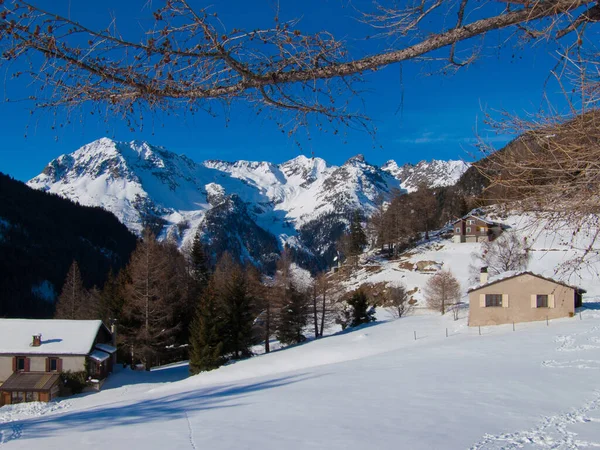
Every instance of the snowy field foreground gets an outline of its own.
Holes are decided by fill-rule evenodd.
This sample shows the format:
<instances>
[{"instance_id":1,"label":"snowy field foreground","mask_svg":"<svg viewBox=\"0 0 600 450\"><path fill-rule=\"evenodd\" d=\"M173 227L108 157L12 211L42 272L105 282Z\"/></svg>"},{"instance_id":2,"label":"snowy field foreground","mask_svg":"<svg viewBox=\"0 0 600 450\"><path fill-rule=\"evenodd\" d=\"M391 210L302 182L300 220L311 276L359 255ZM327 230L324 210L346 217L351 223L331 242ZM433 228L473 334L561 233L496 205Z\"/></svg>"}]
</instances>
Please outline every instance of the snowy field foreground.
<instances>
[{"instance_id":1,"label":"snowy field foreground","mask_svg":"<svg viewBox=\"0 0 600 450\"><path fill-rule=\"evenodd\" d=\"M24 404L0 408L0 443L3 448L178 449L222 449L245 448L278 449L350 449L583 448L600 446L600 308L598 303L590 303L580 318L517 325L516 332L509 326L489 327L481 330L468 328L464 317L458 321L426 313L373 325L286 350L263 355L184 380L188 369L183 365L146 373L122 371L111 376L103 391L47 404Z\"/></svg>"},{"instance_id":2,"label":"snowy field foreground","mask_svg":"<svg viewBox=\"0 0 600 450\"><path fill-rule=\"evenodd\" d=\"M383 309L378 314L379 322L298 346L262 355L189 378L185 363L146 373L122 370L112 375L99 393L82 395L47 404L23 404L0 408L0 448L47 449L231 449L467 449L600 448L600 280L598 266L560 276L556 268L578 254L566 244L572 231L566 228L559 233L540 232L533 238L530 269L545 276L556 277L586 289L585 306L577 317L543 322L502 326L474 329L467 327L467 307L458 321L418 308L413 315L389 322ZM349 290L363 283L401 282L409 288L422 287L434 272L411 270L412 265L427 260L438 268L452 268L466 294L472 253L480 250L479 244L458 244L441 240L421 245L402 261L374 260L375 267L361 270L345 281ZM528 224L521 217L508 218L507 223L517 231ZM422 304L421 290L414 297Z\"/></svg>"}]
</instances>

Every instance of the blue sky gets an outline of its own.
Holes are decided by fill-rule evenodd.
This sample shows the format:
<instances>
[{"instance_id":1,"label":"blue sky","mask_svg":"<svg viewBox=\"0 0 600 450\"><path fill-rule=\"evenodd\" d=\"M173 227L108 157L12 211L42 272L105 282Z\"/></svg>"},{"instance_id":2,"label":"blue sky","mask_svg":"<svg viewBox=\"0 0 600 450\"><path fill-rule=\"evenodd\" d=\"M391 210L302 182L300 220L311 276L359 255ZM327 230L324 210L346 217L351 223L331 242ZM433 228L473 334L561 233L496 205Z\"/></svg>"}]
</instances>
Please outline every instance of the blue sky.
<instances>
[{"instance_id":1,"label":"blue sky","mask_svg":"<svg viewBox=\"0 0 600 450\"><path fill-rule=\"evenodd\" d=\"M237 159L266 160L279 163L302 154L320 156L333 164L340 164L353 155L361 153L372 163L381 164L390 159L403 163L435 158L446 159L472 159L476 134L486 136L495 146L501 146L509 137L495 134L483 121L484 113L505 110L520 114L537 111L543 103L543 85L555 60L548 48L541 46L525 50L510 48L487 54L470 67L451 76L424 75L424 67L413 63L404 63L401 86L399 66L389 67L366 78L364 99L368 113L378 130L375 140L364 132L349 130L341 136L333 136L311 129L309 140L303 133L293 140L282 134L274 123L241 104L232 108L229 123L224 118L198 114L157 115L146 119L144 129L131 132L118 118L105 121L98 117L74 113L70 124L57 131L52 129L52 115L45 111L31 115L29 102L1 102L2 142L0 149L0 170L22 181L37 175L50 160L103 136L121 140L142 139L200 161L207 159ZM106 26L114 12L120 29L134 36L150 15L150 10L142 8L148 1L107 0L100 2L39 0L35 3L67 12L90 26ZM327 29L342 37L354 35L361 26L351 17L355 13L346 0L308 0L304 2L280 1L282 17L302 17L300 28L309 31ZM224 23L251 28L269 23L273 16L272 2L268 0L224 0L211 3ZM3 97L22 98L28 95L29 86L8 81L3 83ZM387 42L373 40L372 46L384 46ZM363 43L348 41L351 47L360 47ZM497 37L491 37L485 44L491 46Z\"/></svg>"}]
</instances>

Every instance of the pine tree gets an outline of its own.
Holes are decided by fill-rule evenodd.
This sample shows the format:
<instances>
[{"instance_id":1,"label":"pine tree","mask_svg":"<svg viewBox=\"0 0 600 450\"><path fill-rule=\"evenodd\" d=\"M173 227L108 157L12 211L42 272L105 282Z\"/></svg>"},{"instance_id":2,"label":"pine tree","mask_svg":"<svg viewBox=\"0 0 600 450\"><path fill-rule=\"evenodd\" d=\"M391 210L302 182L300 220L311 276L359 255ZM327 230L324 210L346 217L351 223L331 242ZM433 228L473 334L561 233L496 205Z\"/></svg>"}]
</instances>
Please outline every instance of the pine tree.
<instances>
[{"instance_id":1,"label":"pine tree","mask_svg":"<svg viewBox=\"0 0 600 450\"><path fill-rule=\"evenodd\" d=\"M190 271L193 279L200 291L207 285L210 274L210 267L208 255L206 254L205 247L201 240L200 231L197 232L194 238L190 255Z\"/></svg>"},{"instance_id":2,"label":"pine tree","mask_svg":"<svg viewBox=\"0 0 600 450\"><path fill-rule=\"evenodd\" d=\"M201 296L196 317L191 327L190 340L191 347L190 360L190 372L195 373L206 370L211 370L221 365L229 358L236 359L250 356L253 342L254 303L253 286L249 278L249 269L245 270L226 252L219 260L206 288Z\"/></svg>"},{"instance_id":3,"label":"pine tree","mask_svg":"<svg viewBox=\"0 0 600 450\"><path fill-rule=\"evenodd\" d=\"M359 211L355 210L352 217L349 234L350 236L350 247L351 255L354 256L360 255L367 244L367 238L361 223L361 217Z\"/></svg>"},{"instance_id":4,"label":"pine tree","mask_svg":"<svg viewBox=\"0 0 600 450\"><path fill-rule=\"evenodd\" d=\"M250 287L244 269L233 259L229 253L225 252L219 260L212 278L215 287L219 310L222 312L223 318L222 338L223 342L223 350L225 354L235 359L251 355L250 348L252 344L252 325L254 320L253 311L253 300L250 294Z\"/></svg>"},{"instance_id":5,"label":"pine tree","mask_svg":"<svg viewBox=\"0 0 600 450\"><path fill-rule=\"evenodd\" d=\"M225 317L225 333L224 348L227 354L231 354L233 359L237 359L250 356L251 352L250 348L253 340L252 327L254 319L252 312L253 300L248 291L248 284L244 273L240 270L237 270L231 274L227 294L221 299L223 306Z\"/></svg>"},{"instance_id":6,"label":"pine tree","mask_svg":"<svg viewBox=\"0 0 600 450\"><path fill-rule=\"evenodd\" d=\"M85 301L88 294L83 284L77 261L74 260L70 268L66 278L60 295L57 301L54 319L80 319Z\"/></svg>"},{"instance_id":7,"label":"pine tree","mask_svg":"<svg viewBox=\"0 0 600 450\"><path fill-rule=\"evenodd\" d=\"M302 332L307 323L308 319L308 300L305 294L298 291L291 281L286 288L286 303L281 307L277 332L277 338L282 344L287 345L303 342L307 339Z\"/></svg>"},{"instance_id":8,"label":"pine tree","mask_svg":"<svg viewBox=\"0 0 600 450\"><path fill-rule=\"evenodd\" d=\"M189 367L192 374L215 369L222 365L225 361L224 354L224 345L221 334L223 321L218 308L218 304L214 287L209 283L203 294L199 303L195 319L192 323L190 331L190 358Z\"/></svg>"},{"instance_id":9,"label":"pine tree","mask_svg":"<svg viewBox=\"0 0 600 450\"><path fill-rule=\"evenodd\" d=\"M100 316L107 324L110 319L115 319L120 320L124 301L122 293L122 285L125 272L121 271L116 277L111 269L108 274L107 279L100 294L99 304Z\"/></svg>"},{"instance_id":10,"label":"pine tree","mask_svg":"<svg viewBox=\"0 0 600 450\"><path fill-rule=\"evenodd\" d=\"M352 309L351 316L350 327L354 327L362 324L369 323L375 320L374 314L375 312L375 307L370 307L367 295L360 289L356 291L348 301L348 303Z\"/></svg>"}]
</instances>

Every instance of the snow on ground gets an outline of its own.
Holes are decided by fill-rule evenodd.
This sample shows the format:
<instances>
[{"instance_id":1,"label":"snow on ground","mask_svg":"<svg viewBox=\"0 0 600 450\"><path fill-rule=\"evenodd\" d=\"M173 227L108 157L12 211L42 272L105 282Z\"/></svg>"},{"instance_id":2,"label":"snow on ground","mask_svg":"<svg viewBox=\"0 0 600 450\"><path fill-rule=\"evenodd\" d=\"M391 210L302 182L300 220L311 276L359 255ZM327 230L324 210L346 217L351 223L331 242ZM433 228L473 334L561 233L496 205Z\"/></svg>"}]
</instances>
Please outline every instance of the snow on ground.
<instances>
[{"instance_id":1,"label":"snow on ground","mask_svg":"<svg viewBox=\"0 0 600 450\"><path fill-rule=\"evenodd\" d=\"M273 449L526 449L543 448L564 449L600 447L600 387L597 382L600 365L600 290L593 272L579 274L581 286L588 290L586 306L578 317L542 322L492 327L468 328L464 309L459 320L421 310L409 317L388 321L380 314L382 321L304 344L230 364L215 371L188 378L185 363L149 372L135 372L124 368L111 376L101 392L84 394L47 404L18 405L0 408L0 447L15 448L163 449L167 448L214 449L250 448ZM479 247L475 244L454 244L445 241L424 245L406 259L413 262L429 260L451 267L466 289L471 252ZM421 283L431 274L397 268L399 263L379 263L383 268L372 272L364 271L348 285L365 281L404 281L407 285ZM558 261L567 256L568 251L543 251L546 242L535 243L531 269L548 275Z\"/></svg>"},{"instance_id":2,"label":"snow on ground","mask_svg":"<svg viewBox=\"0 0 600 450\"><path fill-rule=\"evenodd\" d=\"M99 448L125 449L204 448L327 449L401 448L420 449L443 448L575 448L600 444L600 388L596 385L600 359L600 309L595 303L578 318L518 325L514 333L511 326L486 327L479 336L477 329L468 329L464 316L458 321L428 313L375 324L286 350L241 361L214 371L180 381L186 374L186 367L165 368L148 373L122 370L111 377L102 392L77 396L50 404L43 414L23 412L22 417L13 411L23 405L0 409L0 442L7 448Z\"/></svg>"}]
</instances>

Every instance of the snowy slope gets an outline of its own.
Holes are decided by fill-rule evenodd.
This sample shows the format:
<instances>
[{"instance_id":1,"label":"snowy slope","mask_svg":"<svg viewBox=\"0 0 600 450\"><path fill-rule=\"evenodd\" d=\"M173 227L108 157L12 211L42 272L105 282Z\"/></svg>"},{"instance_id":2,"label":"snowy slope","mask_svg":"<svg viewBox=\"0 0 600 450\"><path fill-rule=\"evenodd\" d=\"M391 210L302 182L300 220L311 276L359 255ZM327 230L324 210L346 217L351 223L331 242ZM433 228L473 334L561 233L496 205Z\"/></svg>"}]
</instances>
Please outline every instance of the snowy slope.
<instances>
[{"instance_id":1,"label":"snowy slope","mask_svg":"<svg viewBox=\"0 0 600 450\"><path fill-rule=\"evenodd\" d=\"M464 301L468 301L465 291L477 283L478 279L474 279L469 266L475 262L473 256L481 251L481 245L476 243L454 243L451 239L438 239L422 244L407 252L407 256L395 261L389 261L383 258L366 255L366 266L353 274L344 281L348 289L354 289L363 284L389 283L394 284L403 283L409 290L419 288L413 296L419 302L420 306L424 306L422 288L437 269L451 270L460 283L465 295ZM527 239L531 254L528 270L543 276L560 280L568 284L581 287L593 296L600 296L600 262L596 258L575 271L571 270L572 262L582 256L582 249L586 249L590 244L590 239L593 233L582 233L565 224L558 232L550 229L544 221L535 220L532 215L499 215L491 210L489 219L502 223L512 231ZM425 270L416 269L419 263ZM576 241L572 243L573 235L576 235Z\"/></svg>"},{"instance_id":2,"label":"snowy slope","mask_svg":"<svg viewBox=\"0 0 600 450\"><path fill-rule=\"evenodd\" d=\"M393 321L381 310L378 323L228 365L214 371L187 378L186 366L176 366L148 373L122 371L111 376L100 393L69 398L45 405L33 404L0 408L0 445L9 449L65 448L120 449L210 448L215 450L236 448L287 449L478 449L595 448L600 446L600 393L596 378L600 365L600 282L595 266L566 278L588 290L581 316L545 322L500 326L475 329L467 327L465 309L458 320L419 309L413 315ZM532 235L532 218L527 216L507 216L502 219L515 229L530 233L534 249L530 270L547 275L554 274L557 264L578 255L564 241L572 231L566 228L555 234L540 226L545 231ZM457 244L442 239L416 248L404 261L415 263L426 260L451 267L466 292L469 281L468 267L471 253L481 250L478 244ZM379 271L363 270L347 283L349 288L366 281L402 282L419 287L433 274L400 268L398 262L374 261L383 268Z\"/></svg>"},{"instance_id":3,"label":"snowy slope","mask_svg":"<svg viewBox=\"0 0 600 450\"><path fill-rule=\"evenodd\" d=\"M417 190L419 184L423 183L430 187L442 187L454 185L470 166L470 164L457 160L441 161L443 160L421 161L416 164L407 164L400 166L392 159L383 165L382 169L401 181L401 187L409 192Z\"/></svg>"},{"instance_id":4,"label":"snowy slope","mask_svg":"<svg viewBox=\"0 0 600 450\"><path fill-rule=\"evenodd\" d=\"M477 330L466 328L464 318L457 322L434 315L418 315L368 327L282 351L271 353L180 381L185 375L185 366L147 373L123 372L113 375L100 393L66 399L47 405L17 405L0 409L0 443L7 449L77 448L98 449L164 448L221 449L241 448L284 449L425 449L580 448L600 445L600 394L597 389L597 372L600 367L600 311L588 310L578 319L519 325L514 333L510 327L485 328L479 337Z\"/></svg>"}]
</instances>

